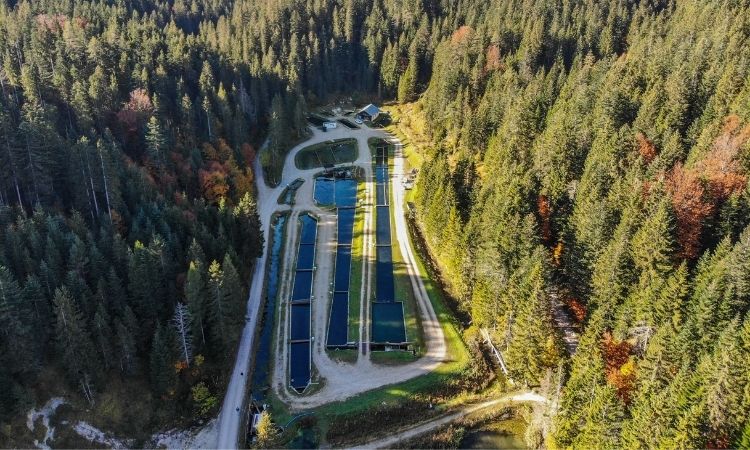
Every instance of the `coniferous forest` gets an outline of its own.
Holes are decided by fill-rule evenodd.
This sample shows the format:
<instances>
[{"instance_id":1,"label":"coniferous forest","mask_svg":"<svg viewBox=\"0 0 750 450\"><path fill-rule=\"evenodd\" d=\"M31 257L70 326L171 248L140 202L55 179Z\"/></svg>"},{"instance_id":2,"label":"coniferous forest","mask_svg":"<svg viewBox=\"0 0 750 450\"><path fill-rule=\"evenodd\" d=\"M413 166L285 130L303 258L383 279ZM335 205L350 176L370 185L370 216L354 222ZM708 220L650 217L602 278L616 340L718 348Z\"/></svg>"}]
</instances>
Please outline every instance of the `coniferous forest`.
<instances>
[{"instance_id":1,"label":"coniferous forest","mask_svg":"<svg viewBox=\"0 0 750 450\"><path fill-rule=\"evenodd\" d=\"M215 413L242 326L252 264L263 248L256 208L254 161L258 152L268 180L275 182L286 151L306 135L305 110L342 94L412 104L431 142L415 190L416 219L447 289L474 324L489 329L505 351L512 379L532 386L553 378L559 391L545 445L551 448L715 448L750 447L750 256L750 0L140 0L27 0L2 2L0 14L0 424L14 420L62 385L89 404L136 394L156 412L131 416L133 430L155 429L186 415ZM569 356L555 320L560 313L572 317L581 333L576 352Z\"/></svg>"}]
</instances>

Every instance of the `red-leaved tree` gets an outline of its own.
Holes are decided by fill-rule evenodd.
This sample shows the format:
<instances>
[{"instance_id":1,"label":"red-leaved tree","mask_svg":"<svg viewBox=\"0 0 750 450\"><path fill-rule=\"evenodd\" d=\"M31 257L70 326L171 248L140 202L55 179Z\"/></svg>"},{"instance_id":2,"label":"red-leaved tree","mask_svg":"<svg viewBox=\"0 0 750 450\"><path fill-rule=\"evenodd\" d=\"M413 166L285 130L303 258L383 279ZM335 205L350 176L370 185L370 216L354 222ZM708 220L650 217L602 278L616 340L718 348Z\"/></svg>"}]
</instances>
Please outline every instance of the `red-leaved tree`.
<instances>
[{"instance_id":1,"label":"red-leaved tree","mask_svg":"<svg viewBox=\"0 0 750 450\"><path fill-rule=\"evenodd\" d=\"M740 120L735 116L731 116L726 119L722 133L717 137L710 151L691 168L686 168L679 162L668 174L666 187L671 197L677 224L677 239L680 246L680 256L689 260L697 257L701 249L700 239L705 221L717 211L717 206L734 194L740 192L747 184L747 177L737 157L750 138L750 125L740 128Z\"/></svg>"}]
</instances>

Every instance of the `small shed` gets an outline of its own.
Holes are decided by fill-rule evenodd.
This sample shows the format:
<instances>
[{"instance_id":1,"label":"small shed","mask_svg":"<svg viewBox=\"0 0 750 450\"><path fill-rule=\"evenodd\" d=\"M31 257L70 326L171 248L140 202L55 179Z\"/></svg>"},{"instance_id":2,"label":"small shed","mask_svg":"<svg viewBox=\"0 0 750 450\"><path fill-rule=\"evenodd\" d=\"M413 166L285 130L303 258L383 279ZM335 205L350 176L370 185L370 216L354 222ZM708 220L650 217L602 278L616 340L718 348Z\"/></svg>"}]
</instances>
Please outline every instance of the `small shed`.
<instances>
[{"instance_id":1,"label":"small shed","mask_svg":"<svg viewBox=\"0 0 750 450\"><path fill-rule=\"evenodd\" d=\"M371 122L376 120L381 113L380 109L374 104L369 104L357 113L357 117L364 121L369 121Z\"/></svg>"}]
</instances>

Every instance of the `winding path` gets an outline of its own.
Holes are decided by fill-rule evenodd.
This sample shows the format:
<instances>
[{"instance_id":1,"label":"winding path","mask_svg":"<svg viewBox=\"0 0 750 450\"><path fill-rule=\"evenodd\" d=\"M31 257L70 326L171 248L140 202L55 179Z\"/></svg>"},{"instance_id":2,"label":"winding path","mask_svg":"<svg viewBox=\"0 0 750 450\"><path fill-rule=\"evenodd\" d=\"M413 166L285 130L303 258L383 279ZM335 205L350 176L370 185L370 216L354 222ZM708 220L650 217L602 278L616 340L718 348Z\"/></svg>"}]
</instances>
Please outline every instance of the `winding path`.
<instances>
[{"instance_id":1,"label":"winding path","mask_svg":"<svg viewBox=\"0 0 750 450\"><path fill-rule=\"evenodd\" d=\"M521 403L547 403L547 399L541 395L531 392L525 392L462 407L458 411L441 416L406 429L386 437L369 441L357 447L352 447L353 450L358 450L384 448L390 448L402 441L412 439L462 418L472 413L476 412L503 404L511 405Z\"/></svg>"},{"instance_id":2,"label":"winding path","mask_svg":"<svg viewBox=\"0 0 750 450\"><path fill-rule=\"evenodd\" d=\"M403 208L404 188L400 181L403 175L402 144L384 131L363 127L357 130L340 127L324 133L315 129L311 138L293 148L286 157L281 183L275 189L266 185L259 161L254 162L258 195L258 212L266 245L269 241L270 219L275 212L291 211L290 224L284 258L284 266L280 291L282 300L290 288L289 261L294 261L294 246L296 218L301 211L310 211L319 216L319 237L314 285L313 320L313 365L323 383L315 393L300 396L290 391L286 378L288 360L286 342L281 337L286 335L287 319L276 331L276 355L272 384L277 394L294 412L345 399L365 391L400 382L428 373L445 361L447 353L443 332L418 271L413 248L409 239ZM294 163L295 155L305 147L317 143L340 138L356 138L359 149L358 159L353 164L363 167L366 181L365 222L365 236L363 247L363 292L360 311L360 349L356 363L343 363L331 359L324 348L330 298L328 294L335 252L335 214L322 210L315 205L313 199L313 177L321 169L299 170ZM372 159L368 143L369 138L389 139L395 146L394 170L392 181L395 209L395 229L407 271L411 280L421 319L427 351L423 357L413 363L397 366L374 365L369 359L367 341L369 319L366 299L370 297L373 256L374 224ZM250 366L260 311L268 250L256 261L247 306L247 321L240 341L236 363L227 390L219 419L217 448L237 448L241 432L242 408L247 387L247 374ZM278 204L277 200L285 186L298 178L306 180L296 193L296 201L293 207ZM285 307L283 300L278 307Z\"/></svg>"}]
</instances>

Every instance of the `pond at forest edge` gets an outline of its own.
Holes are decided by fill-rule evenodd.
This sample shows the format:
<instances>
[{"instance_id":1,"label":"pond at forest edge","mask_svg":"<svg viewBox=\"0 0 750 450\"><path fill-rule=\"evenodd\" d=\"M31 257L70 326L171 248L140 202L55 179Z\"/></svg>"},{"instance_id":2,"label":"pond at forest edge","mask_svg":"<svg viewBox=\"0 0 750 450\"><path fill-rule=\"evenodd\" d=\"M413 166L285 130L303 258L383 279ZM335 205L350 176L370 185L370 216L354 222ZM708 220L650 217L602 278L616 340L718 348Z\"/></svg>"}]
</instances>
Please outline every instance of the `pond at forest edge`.
<instances>
[{"instance_id":1,"label":"pond at forest edge","mask_svg":"<svg viewBox=\"0 0 750 450\"><path fill-rule=\"evenodd\" d=\"M499 449L503 450L522 449L528 448L523 436L526 426L523 420L518 418L511 418L500 422L487 424L467 431L462 440L459 448L464 449Z\"/></svg>"}]
</instances>

